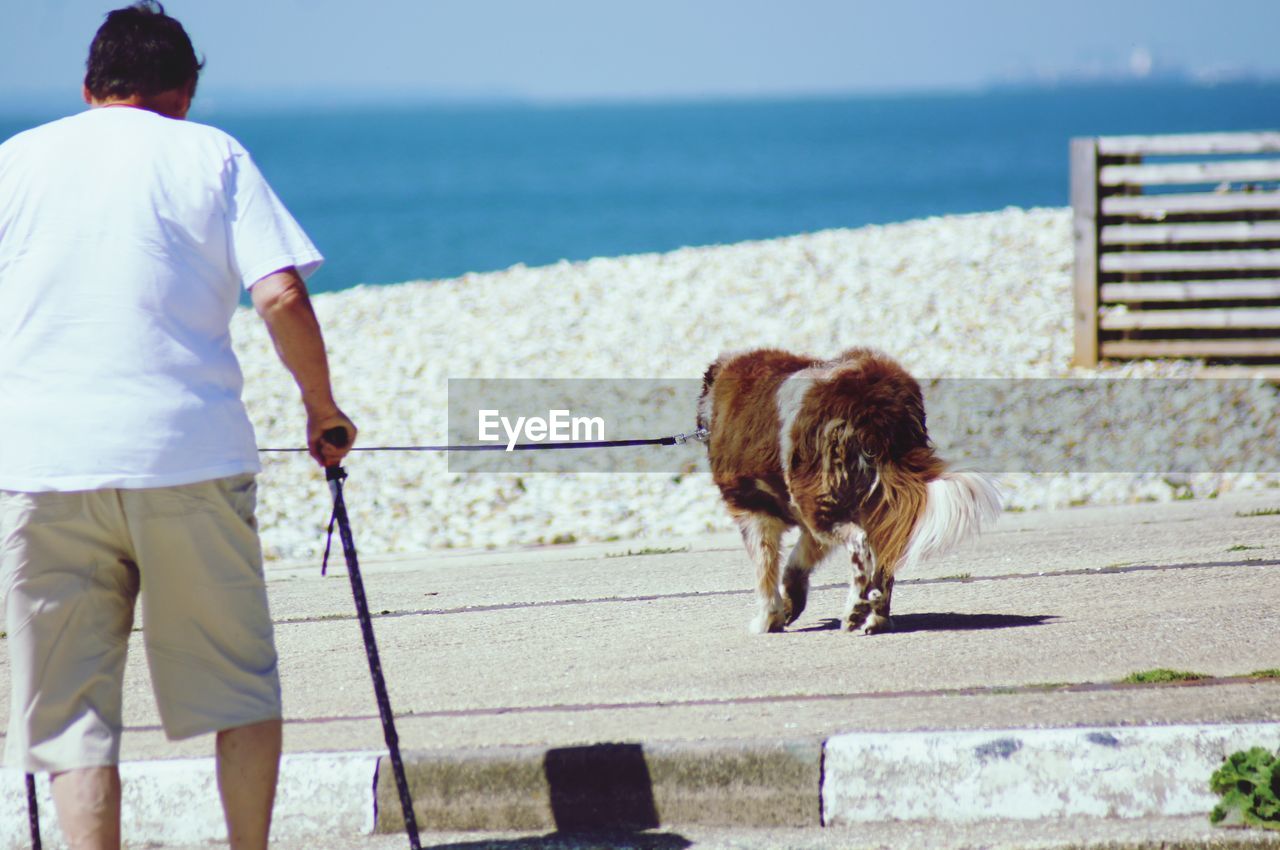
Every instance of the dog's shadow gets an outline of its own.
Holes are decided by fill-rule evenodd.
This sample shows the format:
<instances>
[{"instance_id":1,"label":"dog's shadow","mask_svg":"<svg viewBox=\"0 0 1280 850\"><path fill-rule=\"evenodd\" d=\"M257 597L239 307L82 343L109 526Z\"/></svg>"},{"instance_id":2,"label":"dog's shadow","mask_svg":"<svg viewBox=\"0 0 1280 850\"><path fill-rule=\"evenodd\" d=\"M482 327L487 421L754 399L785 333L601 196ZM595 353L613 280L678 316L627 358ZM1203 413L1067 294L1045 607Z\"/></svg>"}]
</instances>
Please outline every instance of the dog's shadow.
<instances>
[{"instance_id":1,"label":"dog's shadow","mask_svg":"<svg viewBox=\"0 0 1280 850\"><path fill-rule=\"evenodd\" d=\"M1041 625L1058 618L1053 615L975 614L930 612L892 615L892 631L888 634L898 634L916 632L990 630ZM837 618L825 618L819 624L791 630L797 632L814 632L838 630L842 621Z\"/></svg>"}]
</instances>

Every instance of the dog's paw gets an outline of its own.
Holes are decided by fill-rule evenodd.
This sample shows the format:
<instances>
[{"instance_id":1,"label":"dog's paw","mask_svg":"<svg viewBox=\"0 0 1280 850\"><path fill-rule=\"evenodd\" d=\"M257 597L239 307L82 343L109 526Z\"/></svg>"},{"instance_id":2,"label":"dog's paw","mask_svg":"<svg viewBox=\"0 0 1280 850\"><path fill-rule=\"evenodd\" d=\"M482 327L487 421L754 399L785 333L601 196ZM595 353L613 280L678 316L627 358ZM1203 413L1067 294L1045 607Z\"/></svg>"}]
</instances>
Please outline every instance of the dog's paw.
<instances>
[{"instance_id":1,"label":"dog's paw","mask_svg":"<svg viewBox=\"0 0 1280 850\"><path fill-rule=\"evenodd\" d=\"M789 625L795 622L806 608L809 588L809 578L807 574L801 573L783 575L783 598L785 605L785 624Z\"/></svg>"},{"instance_id":2,"label":"dog's paw","mask_svg":"<svg viewBox=\"0 0 1280 850\"><path fill-rule=\"evenodd\" d=\"M748 629L750 633L755 634L778 633L783 631L786 620L786 614L782 611L763 612L753 619L749 625Z\"/></svg>"},{"instance_id":3,"label":"dog's paw","mask_svg":"<svg viewBox=\"0 0 1280 850\"><path fill-rule=\"evenodd\" d=\"M861 630L870 613L870 605L865 601L860 600L849 609L846 612L841 621L841 630L847 632L853 632Z\"/></svg>"},{"instance_id":4,"label":"dog's paw","mask_svg":"<svg viewBox=\"0 0 1280 850\"><path fill-rule=\"evenodd\" d=\"M890 617L872 613L868 617L863 625L861 630L863 634L868 635L889 632L893 630L892 621Z\"/></svg>"}]
</instances>

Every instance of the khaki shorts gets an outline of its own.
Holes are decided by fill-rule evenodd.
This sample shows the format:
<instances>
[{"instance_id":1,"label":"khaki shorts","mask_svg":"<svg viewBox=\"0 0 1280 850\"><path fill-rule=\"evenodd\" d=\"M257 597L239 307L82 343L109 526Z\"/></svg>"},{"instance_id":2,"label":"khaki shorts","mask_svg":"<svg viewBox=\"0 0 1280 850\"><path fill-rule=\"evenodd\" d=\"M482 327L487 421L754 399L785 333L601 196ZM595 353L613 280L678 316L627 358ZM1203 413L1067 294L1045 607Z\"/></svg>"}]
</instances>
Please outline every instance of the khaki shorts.
<instances>
[{"instance_id":1,"label":"khaki shorts","mask_svg":"<svg viewBox=\"0 0 1280 850\"><path fill-rule=\"evenodd\" d=\"M122 682L136 599L141 589L144 642L157 705L166 736L178 739L280 717L280 686L255 519L256 487L252 474L167 488L28 493L0 491L0 578L12 671L11 711L5 758L11 766L31 772L115 765L119 759Z\"/></svg>"}]
</instances>

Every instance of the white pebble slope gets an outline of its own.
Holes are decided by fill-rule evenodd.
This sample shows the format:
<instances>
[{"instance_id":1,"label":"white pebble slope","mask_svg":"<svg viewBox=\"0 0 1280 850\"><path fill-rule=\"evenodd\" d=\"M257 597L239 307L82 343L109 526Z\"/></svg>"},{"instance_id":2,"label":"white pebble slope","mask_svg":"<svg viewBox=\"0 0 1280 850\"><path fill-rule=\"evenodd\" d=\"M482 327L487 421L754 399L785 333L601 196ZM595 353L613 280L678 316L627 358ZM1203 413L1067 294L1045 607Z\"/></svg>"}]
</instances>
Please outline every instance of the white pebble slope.
<instances>
[{"instance_id":1,"label":"white pebble slope","mask_svg":"<svg viewBox=\"0 0 1280 850\"><path fill-rule=\"evenodd\" d=\"M771 345L827 357L855 344L877 347L894 356L919 377L1186 376L1186 363L1147 363L1090 372L1072 369L1071 220L1068 209L1009 210L814 233L772 240L567 263L317 295L314 301L326 335L338 401L360 426L363 446L445 443L448 378L697 378L721 351ZM691 534L730 527L708 474L450 474L443 455L371 453L349 459L348 502L360 550L373 555L432 549ZM1280 485L1274 476L1252 474L1179 476L1063 473L1002 475L1008 505L1015 509L1202 496L1226 489ZM317 559L330 506L322 474L302 455L266 455L258 513L268 559ZM245 399L262 447L302 445L303 419L295 387L278 362L261 322L245 309L233 321L233 335L245 376ZM1273 404L1274 394L1258 392L1254 404ZM706 470L699 446L684 450ZM1260 450L1276 444L1273 426L1260 444ZM1259 411L1259 421L1277 421L1270 408Z\"/></svg>"}]
</instances>

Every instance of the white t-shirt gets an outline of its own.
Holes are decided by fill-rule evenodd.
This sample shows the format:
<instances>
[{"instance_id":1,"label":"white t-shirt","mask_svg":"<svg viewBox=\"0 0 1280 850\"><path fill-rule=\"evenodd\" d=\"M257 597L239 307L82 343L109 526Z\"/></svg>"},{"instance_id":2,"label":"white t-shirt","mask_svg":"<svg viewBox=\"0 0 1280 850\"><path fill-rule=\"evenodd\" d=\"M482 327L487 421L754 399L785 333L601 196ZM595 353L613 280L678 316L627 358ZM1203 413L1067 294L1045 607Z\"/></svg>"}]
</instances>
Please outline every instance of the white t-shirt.
<instances>
[{"instance_id":1,"label":"white t-shirt","mask_svg":"<svg viewBox=\"0 0 1280 850\"><path fill-rule=\"evenodd\" d=\"M0 489L32 492L170 486L260 470L255 438L240 397L243 379L231 346L229 324L242 290L272 272L294 265L305 278L323 259L266 183L244 148L221 130L135 108L105 106L22 132L0 145Z\"/></svg>"}]
</instances>

